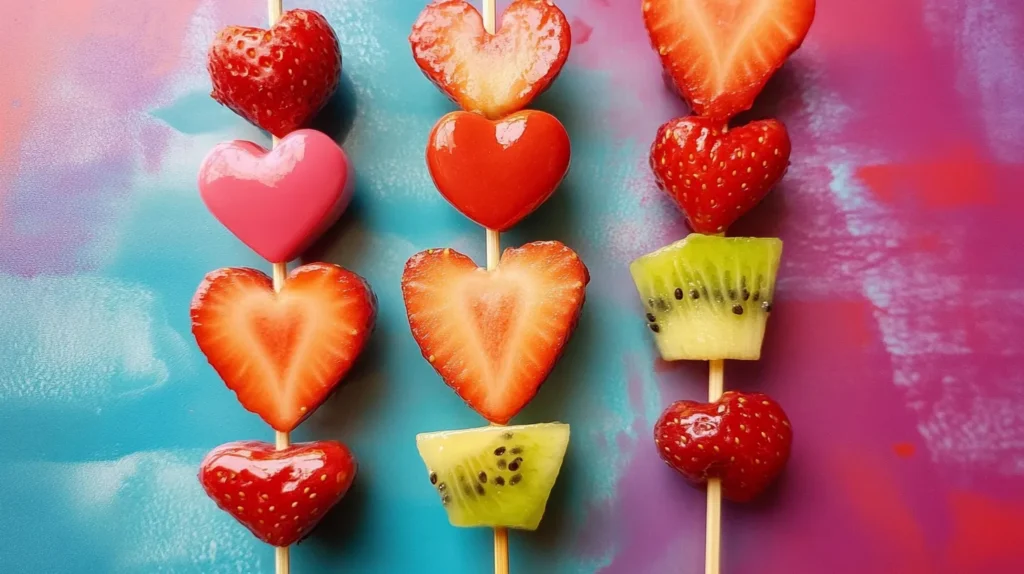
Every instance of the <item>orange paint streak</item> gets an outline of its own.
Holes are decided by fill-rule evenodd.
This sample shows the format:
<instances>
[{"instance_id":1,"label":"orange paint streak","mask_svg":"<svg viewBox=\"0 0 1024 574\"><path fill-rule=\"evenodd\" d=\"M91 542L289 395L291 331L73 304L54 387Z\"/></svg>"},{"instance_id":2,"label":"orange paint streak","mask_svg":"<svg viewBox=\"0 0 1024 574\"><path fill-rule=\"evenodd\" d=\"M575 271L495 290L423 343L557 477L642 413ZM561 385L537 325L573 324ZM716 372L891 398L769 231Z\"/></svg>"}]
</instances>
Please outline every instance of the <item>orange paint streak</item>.
<instances>
[{"instance_id":1,"label":"orange paint streak","mask_svg":"<svg viewBox=\"0 0 1024 574\"><path fill-rule=\"evenodd\" d=\"M994 499L979 493L955 491L948 494L948 500L954 519L952 538L947 550L947 562L950 572L963 573L986 572L1024 572L1024 504Z\"/></svg>"},{"instance_id":2,"label":"orange paint streak","mask_svg":"<svg viewBox=\"0 0 1024 574\"><path fill-rule=\"evenodd\" d=\"M863 2L832 2L827 4L827 9L823 9L820 2L815 17L815 21L808 35L809 41L822 46L825 50L843 54L852 51L857 54L875 52L890 53L895 42L902 46L920 37L925 33L920 22L921 0L901 0L888 6L886 17L880 18L865 9Z\"/></svg>"},{"instance_id":3,"label":"orange paint streak","mask_svg":"<svg viewBox=\"0 0 1024 574\"><path fill-rule=\"evenodd\" d=\"M927 161L912 163L867 165L858 169L857 175L874 193L879 200L891 204L910 201L927 207L940 208L954 208L967 205L990 204L995 202L995 174L1000 168L999 164L983 161L972 147L965 147Z\"/></svg>"},{"instance_id":4,"label":"orange paint streak","mask_svg":"<svg viewBox=\"0 0 1024 574\"><path fill-rule=\"evenodd\" d=\"M887 466L887 461L870 451L847 452L839 452L832 461L834 469L834 479L852 505L852 517L859 520L865 532L874 537L885 553L885 558L892 568L888 571L904 574L921 574L934 572L923 531L911 508L905 502L905 494L897 482L897 478Z\"/></svg>"},{"instance_id":5,"label":"orange paint streak","mask_svg":"<svg viewBox=\"0 0 1024 574\"><path fill-rule=\"evenodd\" d=\"M829 345L841 344L845 347L852 348L858 348L872 345L874 340L873 327L875 323L873 318L871 305L865 300L839 300L823 302L800 302L800 313L814 313L819 314L809 316L830 316L829 325L838 325L842 328L827 327L828 335L825 341Z\"/></svg>"},{"instance_id":6,"label":"orange paint streak","mask_svg":"<svg viewBox=\"0 0 1024 574\"><path fill-rule=\"evenodd\" d=\"M937 233L928 231L920 231L909 238L914 251L921 252L926 252L933 253L941 251L943 247L941 240L941 236Z\"/></svg>"},{"instance_id":7,"label":"orange paint streak","mask_svg":"<svg viewBox=\"0 0 1024 574\"><path fill-rule=\"evenodd\" d=\"M913 456L916 451L916 447L912 443L904 442L893 444L893 450L898 457L905 458L909 458Z\"/></svg>"}]
</instances>

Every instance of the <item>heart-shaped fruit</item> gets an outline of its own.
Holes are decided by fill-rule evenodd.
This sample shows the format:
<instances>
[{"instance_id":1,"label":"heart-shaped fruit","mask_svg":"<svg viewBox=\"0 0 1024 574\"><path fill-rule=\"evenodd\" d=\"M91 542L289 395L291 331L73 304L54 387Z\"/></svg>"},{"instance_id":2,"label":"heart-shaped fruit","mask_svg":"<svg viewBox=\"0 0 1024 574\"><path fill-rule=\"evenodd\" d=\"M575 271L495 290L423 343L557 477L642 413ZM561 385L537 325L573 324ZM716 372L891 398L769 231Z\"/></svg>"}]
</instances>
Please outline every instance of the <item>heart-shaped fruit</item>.
<instances>
[{"instance_id":1,"label":"heart-shaped fruit","mask_svg":"<svg viewBox=\"0 0 1024 574\"><path fill-rule=\"evenodd\" d=\"M658 186L673 198L685 214L692 229L698 233L715 234L724 232L732 223L759 203L784 175L788 167L791 145L785 126L776 120L762 120L732 129L717 121L691 116L675 119L661 126L651 149L650 162Z\"/></svg>"},{"instance_id":2,"label":"heart-shaped fruit","mask_svg":"<svg viewBox=\"0 0 1024 574\"><path fill-rule=\"evenodd\" d=\"M474 113L454 112L441 118L430 134L426 157L429 171L438 190L454 207L471 220L489 229L506 231L537 208L552 195L568 171L571 153L569 137L561 123L553 115L528 109L494 122Z\"/></svg>"},{"instance_id":3,"label":"heart-shaped fruit","mask_svg":"<svg viewBox=\"0 0 1024 574\"><path fill-rule=\"evenodd\" d=\"M520 248L506 249L497 267L490 272L477 267L470 258L451 249L432 249L413 256L406 264L402 280L402 289L412 333L424 356L441 376L472 408L493 423L505 424L531 400L552 369L576 325L585 297L585 288L589 280L588 270L575 252L558 241L529 243Z\"/></svg>"},{"instance_id":4,"label":"heart-shaped fruit","mask_svg":"<svg viewBox=\"0 0 1024 574\"><path fill-rule=\"evenodd\" d=\"M250 122L279 137L306 125L327 102L339 84L341 68L341 54L337 37L325 18L315 11L296 9L284 13L275 25L268 30L250 27L230 26L221 30L209 50L207 67L213 84L212 97Z\"/></svg>"},{"instance_id":5,"label":"heart-shaped fruit","mask_svg":"<svg viewBox=\"0 0 1024 574\"><path fill-rule=\"evenodd\" d=\"M240 441L221 445L206 455L200 466L199 479L206 492L221 509L229 513L262 541L275 546L288 546L304 538L349 489L356 475L357 463L350 451L341 443L334 441L320 441L296 444L278 451L273 445L256 441Z\"/></svg>"},{"instance_id":6,"label":"heart-shaped fruit","mask_svg":"<svg viewBox=\"0 0 1024 574\"><path fill-rule=\"evenodd\" d=\"M724 121L749 108L770 77L801 44L809 29L815 13L815 0L643 0L642 5L644 19L652 45L659 54L663 65L696 114Z\"/></svg>"},{"instance_id":7,"label":"heart-shaped fruit","mask_svg":"<svg viewBox=\"0 0 1024 574\"><path fill-rule=\"evenodd\" d=\"M699 403L691 401L676 401L661 416L654 429L655 442L662 459L695 486L704 485L709 478L720 478L723 496L733 501L744 502L753 499L772 483L782 470L790 456L792 431L789 420L780 405L766 395L758 393L746 394L729 390L715 403Z\"/></svg>"},{"instance_id":8,"label":"heart-shaped fruit","mask_svg":"<svg viewBox=\"0 0 1024 574\"><path fill-rule=\"evenodd\" d=\"M364 347L373 328L376 314L376 299L369 287L359 276L339 266L325 263L313 263L293 269L279 292L274 291L272 280L261 271L245 268L226 268L209 273L196 292L191 305L192 330L200 349L223 380L246 409L257 414L277 431L290 432L322 403L349 369Z\"/></svg>"},{"instance_id":9,"label":"heart-shaped fruit","mask_svg":"<svg viewBox=\"0 0 1024 574\"><path fill-rule=\"evenodd\" d=\"M285 136L271 152L247 140L219 143L202 162L199 175L199 190L204 203L216 218L237 237L258 254L273 263L286 262L296 258L318 237L338 219L352 198L351 169L345 153L332 139L320 132L312 130L300 130Z\"/></svg>"},{"instance_id":10,"label":"heart-shaped fruit","mask_svg":"<svg viewBox=\"0 0 1024 574\"><path fill-rule=\"evenodd\" d=\"M556 78L567 58L571 46L570 26L564 14L549 0L514 0L502 16L499 30L493 35L486 32L480 15L471 4L463 0L438 0L427 6L416 21L409 39L415 59L425 75L464 110L481 113L494 120L524 108Z\"/></svg>"}]
</instances>

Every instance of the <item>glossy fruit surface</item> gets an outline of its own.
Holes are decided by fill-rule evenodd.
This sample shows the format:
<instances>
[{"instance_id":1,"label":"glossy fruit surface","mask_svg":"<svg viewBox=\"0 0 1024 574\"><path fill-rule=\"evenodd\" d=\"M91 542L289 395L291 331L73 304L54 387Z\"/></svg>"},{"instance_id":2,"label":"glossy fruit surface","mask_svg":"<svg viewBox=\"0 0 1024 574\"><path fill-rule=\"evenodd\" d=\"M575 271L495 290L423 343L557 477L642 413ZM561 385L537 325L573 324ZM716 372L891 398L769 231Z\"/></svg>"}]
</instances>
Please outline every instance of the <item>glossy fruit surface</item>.
<instances>
[{"instance_id":1,"label":"glossy fruit surface","mask_svg":"<svg viewBox=\"0 0 1024 574\"><path fill-rule=\"evenodd\" d=\"M558 75L568 56L571 44L570 25L564 14L549 0L514 0L501 17L495 34L489 34L484 28L481 15L473 5L463 0L440 0L430 4L421 12L409 38L415 60L425 75L464 110L481 113L494 120L522 109L547 88Z\"/></svg>"},{"instance_id":2,"label":"glossy fruit surface","mask_svg":"<svg viewBox=\"0 0 1024 574\"><path fill-rule=\"evenodd\" d=\"M213 86L212 97L250 122L280 138L306 125L327 102L339 84L341 69L341 53L336 35L326 19L320 13L310 10L297 9L286 11L270 30L240 26L228 26L220 31L209 49L207 67Z\"/></svg>"},{"instance_id":3,"label":"glossy fruit surface","mask_svg":"<svg viewBox=\"0 0 1024 574\"><path fill-rule=\"evenodd\" d=\"M234 141L218 144L204 159L199 172L199 191L204 203L218 221L255 252L272 263L286 262L296 259L324 232L336 222L351 201L353 188L351 166L344 151L329 137L318 131L304 129L290 133L269 151L249 141Z\"/></svg>"},{"instance_id":4,"label":"glossy fruit surface","mask_svg":"<svg viewBox=\"0 0 1024 574\"><path fill-rule=\"evenodd\" d=\"M546 201L555 191L569 169L571 150L568 134L557 118L545 112L526 110L493 122L475 113L454 112L442 117L431 132L426 155L429 172L439 192L460 212L483 227L500 231L508 230Z\"/></svg>"},{"instance_id":5,"label":"glossy fruit surface","mask_svg":"<svg viewBox=\"0 0 1024 574\"><path fill-rule=\"evenodd\" d=\"M789 136L783 124L775 120L759 120L743 126L727 129L721 122L693 116L671 120L660 127L651 149L650 162L658 187L667 193L683 211L691 228L698 233L713 234L725 232L732 223L755 207L783 177L788 167L791 148Z\"/></svg>"},{"instance_id":6,"label":"glossy fruit surface","mask_svg":"<svg viewBox=\"0 0 1024 574\"><path fill-rule=\"evenodd\" d=\"M301 540L346 493L354 480L357 469L356 460L346 446L336 441L320 441L294 444L282 450L276 450L274 445L256 441L239 441L217 447L206 456L200 466L199 479L205 491L221 509L230 514L261 540L274 546L287 546Z\"/></svg>"},{"instance_id":7,"label":"glossy fruit surface","mask_svg":"<svg viewBox=\"0 0 1024 574\"><path fill-rule=\"evenodd\" d=\"M699 403L692 401L678 401L669 406L661 416L654 429L655 444L662 459L694 485L704 485L710 477L721 478L723 497L739 502L752 500L769 486L780 473L789 459L793 434L789 419L779 404L765 394L728 391L715 403Z\"/></svg>"}]
</instances>

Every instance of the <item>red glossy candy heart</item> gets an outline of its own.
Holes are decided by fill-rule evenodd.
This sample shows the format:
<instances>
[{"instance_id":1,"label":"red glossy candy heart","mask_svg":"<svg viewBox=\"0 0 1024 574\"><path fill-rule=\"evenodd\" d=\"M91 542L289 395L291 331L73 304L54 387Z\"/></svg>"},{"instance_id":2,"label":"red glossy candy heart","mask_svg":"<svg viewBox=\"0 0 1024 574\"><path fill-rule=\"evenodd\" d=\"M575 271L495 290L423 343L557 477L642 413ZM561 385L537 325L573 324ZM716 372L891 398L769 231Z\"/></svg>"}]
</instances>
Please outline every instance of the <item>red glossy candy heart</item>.
<instances>
[{"instance_id":1,"label":"red glossy candy heart","mask_svg":"<svg viewBox=\"0 0 1024 574\"><path fill-rule=\"evenodd\" d=\"M525 110L495 121L474 113L454 112L442 117L430 134L426 157L429 171L438 190L456 209L475 222L489 229L505 231L532 212L551 196L568 171L571 153L569 137L563 126L554 116L540 111Z\"/></svg>"},{"instance_id":2,"label":"red glossy candy heart","mask_svg":"<svg viewBox=\"0 0 1024 574\"><path fill-rule=\"evenodd\" d=\"M220 508L230 514L262 541L277 546L288 546L305 537L323 517L346 493L354 480L357 468L356 460L346 446L336 441L320 441L296 444L278 451L272 444L255 441L240 441L222 445L209 453L200 465L199 479L204 489Z\"/></svg>"}]
</instances>

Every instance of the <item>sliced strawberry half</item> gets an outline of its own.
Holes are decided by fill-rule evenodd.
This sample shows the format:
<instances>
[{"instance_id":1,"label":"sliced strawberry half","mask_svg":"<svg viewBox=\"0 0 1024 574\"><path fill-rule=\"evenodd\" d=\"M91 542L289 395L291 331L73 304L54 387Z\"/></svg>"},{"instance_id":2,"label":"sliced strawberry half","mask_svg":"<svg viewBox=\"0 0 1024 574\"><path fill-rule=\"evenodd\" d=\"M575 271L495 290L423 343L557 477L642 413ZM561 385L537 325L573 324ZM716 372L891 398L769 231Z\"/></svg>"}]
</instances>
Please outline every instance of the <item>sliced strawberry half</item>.
<instances>
[{"instance_id":1,"label":"sliced strawberry half","mask_svg":"<svg viewBox=\"0 0 1024 574\"><path fill-rule=\"evenodd\" d=\"M658 51L663 65L696 114L716 119L726 120L749 108L770 77L802 43L811 25L815 11L815 0L644 0L642 6L644 19L653 47Z\"/></svg>"},{"instance_id":2,"label":"sliced strawberry half","mask_svg":"<svg viewBox=\"0 0 1024 574\"><path fill-rule=\"evenodd\" d=\"M468 257L450 249L433 249L416 254L407 263L403 274L402 288L412 333L424 356L447 383L476 411L493 423L505 424L532 399L552 369L576 325L585 297L585 289L589 279L588 270L575 252L559 242L546 241L505 250L497 267L491 271L480 268Z\"/></svg>"},{"instance_id":3,"label":"sliced strawberry half","mask_svg":"<svg viewBox=\"0 0 1024 574\"><path fill-rule=\"evenodd\" d=\"M479 13L473 5L463 0L438 0L428 5L419 16L409 38L415 60L425 75L464 110L481 113L491 119L497 119L522 109L554 81L568 57L571 44L570 25L564 14L551 0L515 0L503 14L496 34L487 34Z\"/></svg>"},{"instance_id":4,"label":"sliced strawberry half","mask_svg":"<svg viewBox=\"0 0 1024 574\"><path fill-rule=\"evenodd\" d=\"M271 278L258 270L246 268L225 268L208 273L195 295L191 307L192 329L200 348L216 371L246 409L257 414L277 431L290 432L320 405L350 368L365 345L374 325L376 310L376 297L361 277L339 266L325 263L313 263L296 268L288 277L280 292L274 292Z\"/></svg>"}]
</instances>

